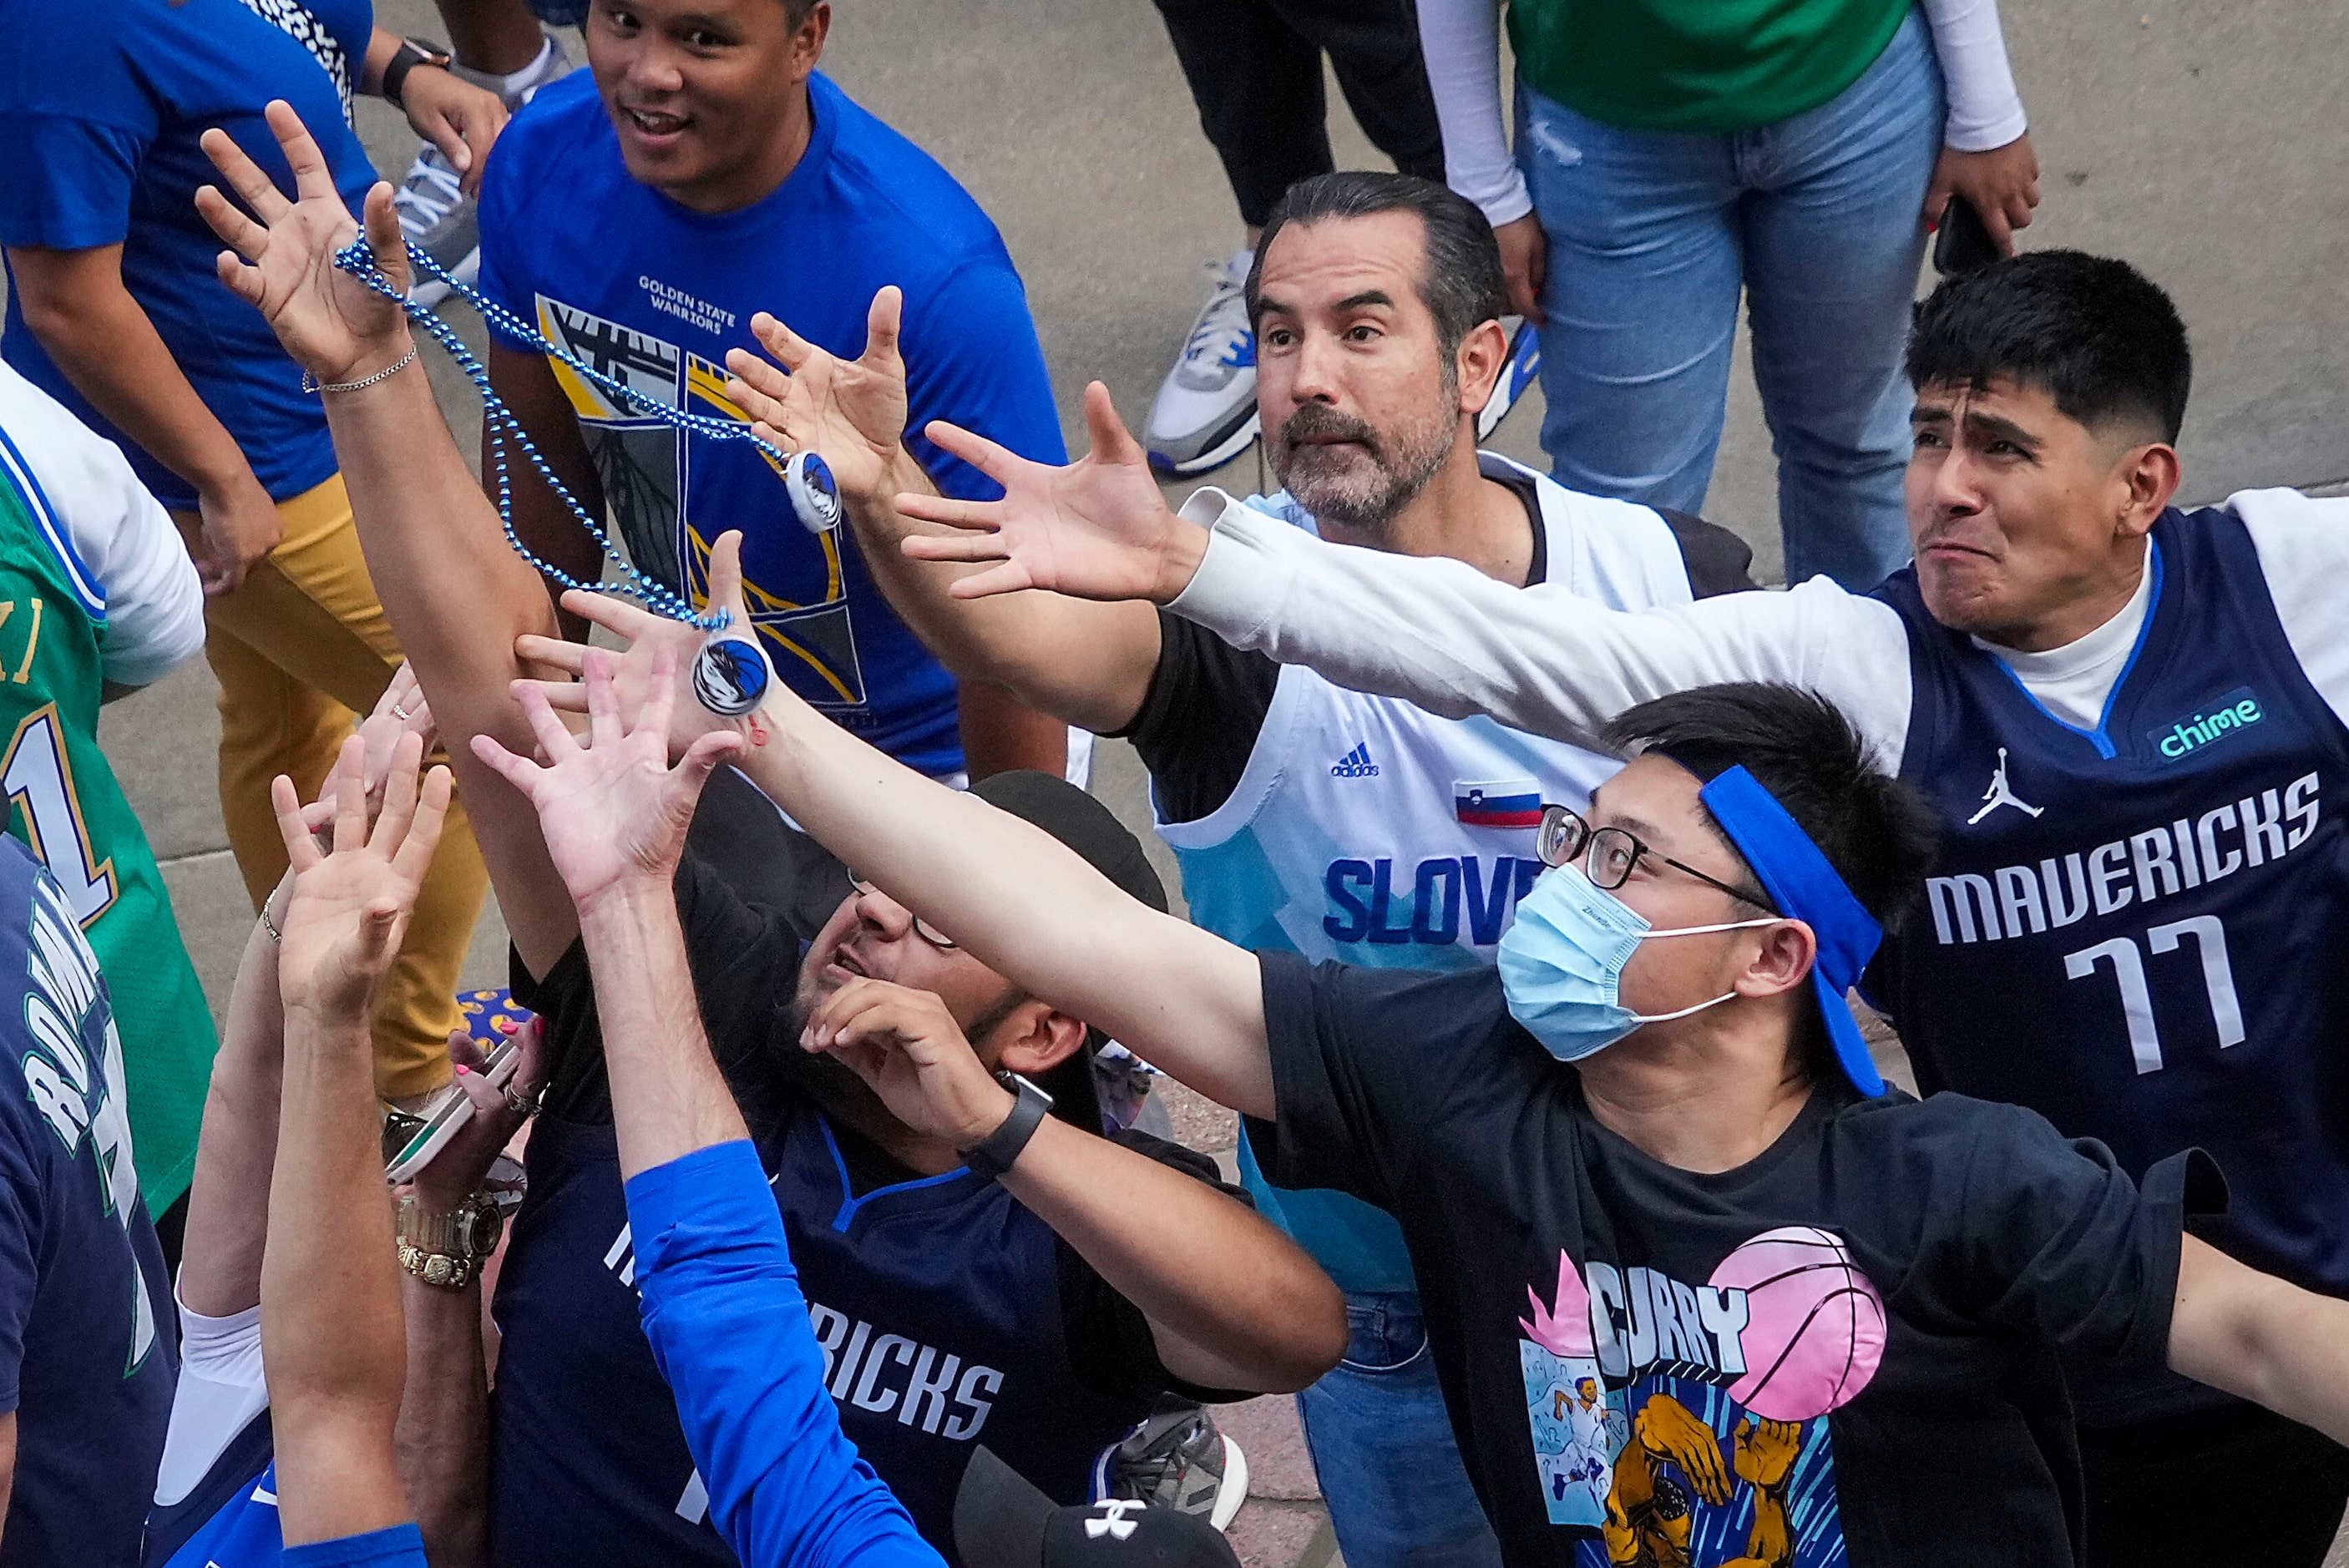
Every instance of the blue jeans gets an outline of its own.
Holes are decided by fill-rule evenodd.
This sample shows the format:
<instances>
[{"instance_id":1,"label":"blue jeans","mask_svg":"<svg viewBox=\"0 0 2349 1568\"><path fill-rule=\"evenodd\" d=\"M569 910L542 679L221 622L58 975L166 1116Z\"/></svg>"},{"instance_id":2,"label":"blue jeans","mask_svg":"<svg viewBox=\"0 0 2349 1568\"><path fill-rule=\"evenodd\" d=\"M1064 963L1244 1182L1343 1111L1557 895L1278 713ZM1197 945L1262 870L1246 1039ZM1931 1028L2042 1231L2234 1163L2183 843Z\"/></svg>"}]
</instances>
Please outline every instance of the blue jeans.
<instances>
[{"instance_id":1,"label":"blue jeans","mask_svg":"<svg viewBox=\"0 0 2349 1568\"><path fill-rule=\"evenodd\" d=\"M1350 1336L1346 1360L1297 1397L1306 1440L1347 1568L1500 1568L1499 1544L1473 1491L1445 1411L1415 1294L1349 1294Z\"/></svg>"},{"instance_id":2,"label":"blue jeans","mask_svg":"<svg viewBox=\"0 0 2349 1568\"><path fill-rule=\"evenodd\" d=\"M1922 12L1913 10L1881 56L1852 86L1820 108L1754 130L1715 135L1626 130L1587 119L1518 83L1516 152L1547 240L1540 374L1547 406L1540 439L1558 481L1569 489L1692 512L1702 510L1720 440L1741 287L1749 302L1754 373L1779 463L1779 507L1788 582L1821 573L1864 592L1910 557L1902 493L1912 397L1900 366L1925 240L1920 211L1940 146L1945 114L1941 76Z\"/></svg>"}]
</instances>

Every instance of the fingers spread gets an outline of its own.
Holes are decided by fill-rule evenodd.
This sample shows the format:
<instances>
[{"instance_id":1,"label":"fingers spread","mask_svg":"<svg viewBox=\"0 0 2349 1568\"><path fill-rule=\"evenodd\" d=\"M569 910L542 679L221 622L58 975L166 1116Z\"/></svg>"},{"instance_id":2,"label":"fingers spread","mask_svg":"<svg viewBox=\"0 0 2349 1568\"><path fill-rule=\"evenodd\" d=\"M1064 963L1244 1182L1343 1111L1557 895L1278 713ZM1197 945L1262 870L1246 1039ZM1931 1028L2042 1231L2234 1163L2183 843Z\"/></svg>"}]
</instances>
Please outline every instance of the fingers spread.
<instances>
[{"instance_id":1,"label":"fingers spread","mask_svg":"<svg viewBox=\"0 0 2349 1568\"><path fill-rule=\"evenodd\" d=\"M449 768L436 765L426 777L405 832L393 857L394 870L413 888L422 883L442 833L454 786Z\"/></svg>"},{"instance_id":2,"label":"fingers spread","mask_svg":"<svg viewBox=\"0 0 2349 1568\"><path fill-rule=\"evenodd\" d=\"M642 637L646 628L658 624L659 617L617 596L574 588L561 595L561 607L633 642Z\"/></svg>"},{"instance_id":3,"label":"fingers spread","mask_svg":"<svg viewBox=\"0 0 2349 1568\"><path fill-rule=\"evenodd\" d=\"M295 178L296 193L302 200L336 200L336 191L333 177L323 153L292 106L282 98L270 101L264 112Z\"/></svg>"},{"instance_id":4,"label":"fingers spread","mask_svg":"<svg viewBox=\"0 0 2349 1568\"><path fill-rule=\"evenodd\" d=\"M786 325L770 313L755 313L750 322L751 331L765 349L787 369L796 371L821 351L802 338Z\"/></svg>"},{"instance_id":5,"label":"fingers spread","mask_svg":"<svg viewBox=\"0 0 2349 1568\"><path fill-rule=\"evenodd\" d=\"M1026 565L1015 560L1007 559L994 568L957 579L948 587L949 596L959 599L976 599L1027 590L1036 585Z\"/></svg>"},{"instance_id":6,"label":"fingers spread","mask_svg":"<svg viewBox=\"0 0 2349 1568\"><path fill-rule=\"evenodd\" d=\"M382 806L369 846L388 858L393 857L409 831L418 801L417 773L422 752L421 737L404 732L393 746L384 783Z\"/></svg>"},{"instance_id":7,"label":"fingers spread","mask_svg":"<svg viewBox=\"0 0 2349 1568\"><path fill-rule=\"evenodd\" d=\"M1097 380L1087 385L1084 399L1084 411L1094 459L1122 465L1140 464L1146 461L1145 454L1116 412L1106 385Z\"/></svg>"},{"instance_id":8,"label":"fingers spread","mask_svg":"<svg viewBox=\"0 0 2349 1568\"><path fill-rule=\"evenodd\" d=\"M336 852L359 849L366 843L367 814L363 740L355 735L345 741L335 765L333 780L336 810L333 847Z\"/></svg>"},{"instance_id":9,"label":"fingers spread","mask_svg":"<svg viewBox=\"0 0 2349 1568\"><path fill-rule=\"evenodd\" d=\"M979 502L911 491L895 495L893 504L906 518L947 525L959 529L993 531L1000 526L1004 504L999 501ZM906 555L917 559L962 559L966 557L930 554L926 547L942 542L936 536L908 535L905 541ZM911 548L918 541L925 545L924 551Z\"/></svg>"},{"instance_id":10,"label":"fingers spread","mask_svg":"<svg viewBox=\"0 0 2349 1568\"><path fill-rule=\"evenodd\" d=\"M569 729L557 717L537 683L518 680L513 683L512 689L542 752L552 762L558 761L582 749Z\"/></svg>"},{"instance_id":11,"label":"fingers spread","mask_svg":"<svg viewBox=\"0 0 2349 1568\"><path fill-rule=\"evenodd\" d=\"M292 780L285 775L278 775L271 781L271 799L292 870L298 874L317 864L322 856L299 801L298 794Z\"/></svg>"},{"instance_id":12,"label":"fingers spread","mask_svg":"<svg viewBox=\"0 0 2349 1568\"><path fill-rule=\"evenodd\" d=\"M740 553L743 536L740 530L727 530L714 542L707 565L708 604L729 612L738 623L749 627L749 617L743 592Z\"/></svg>"},{"instance_id":13,"label":"fingers spread","mask_svg":"<svg viewBox=\"0 0 2349 1568\"><path fill-rule=\"evenodd\" d=\"M409 283L409 265L407 249L393 201L393 188L388 181L378 181L368 191L363 203L364 231L378 268L396 290L404 294Z\"/></svg>"},{"instance_id":14,"label":"fingers spread","mask_svg":"<svg viewBox=\"0 0 2349 1568\"><path fill-rule=\"evenodd\" d=\"M216 234L241 257L248 261L257 260L267 245L268 232L232 203L214 187L207 185L199 188L194 197L196 208Z\"/></svg>"},{"instance_id":15,"label":"fingers spread","mask_svg":"<svg viewBox=\"0 0 2349 1568\"><path fill-rule=\"evenodd\" d=\"M225 132L216 128L202 133L200 145L231 188L264 223L274 225L293 206L273 181Z\"/></svg>"},{"instance_id":16,"label":"fingers spread","mask_svg":"<svg viewBox=\"0 0 2349 1568\"><path fill-rule=\"evenodd\" d=\"M942 449L972 464L1008 488L1011 480L1028 462L995 442L946 420L931 420L925 429L929 439Z\"/></svg>"},{"instance_id":17,"label":"fingers spread","mask_svg":"<svg viewBox=\"0 0 2349 1568\"><path fill-rule=\"evenodd\" d=\"M876 293L868 313L868 340L863 361L878 368L890 369L900 366L899 340L904 293L895 285L887 285Z\"/></svg>"}]
</instances>

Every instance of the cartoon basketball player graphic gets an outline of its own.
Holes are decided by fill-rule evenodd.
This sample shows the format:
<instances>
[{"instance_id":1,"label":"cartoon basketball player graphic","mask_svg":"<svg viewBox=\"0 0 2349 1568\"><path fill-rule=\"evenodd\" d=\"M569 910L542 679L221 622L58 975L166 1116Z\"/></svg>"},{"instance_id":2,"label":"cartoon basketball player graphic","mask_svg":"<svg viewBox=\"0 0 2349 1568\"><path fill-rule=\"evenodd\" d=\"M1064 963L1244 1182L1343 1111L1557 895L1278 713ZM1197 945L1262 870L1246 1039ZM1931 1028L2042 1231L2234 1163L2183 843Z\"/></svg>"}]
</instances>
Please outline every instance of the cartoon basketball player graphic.
<instances>
[{"instance_id":1,"label":"cartoon basketball player graphic","mask_svg":"<svg viewBox=\"0 0 2349 1568\"><path fill-rule=\"evenodd\" d=\"M1556 1295L1547 1306L1533 1290L1521 1347L1537 1471L1552 1522L1593 1527L1577 1559L1589 1568L1835 1568L1845 1562L1826 1416L1868 1386L1884 1353L1885 1316L1881 1297L1837 1236L1811 1227L1789 1227L1763 1233L1736 1247L1703 1284L1691 1284L1653 1270L1561 1259Z\"/></svg>"}]
</instances>

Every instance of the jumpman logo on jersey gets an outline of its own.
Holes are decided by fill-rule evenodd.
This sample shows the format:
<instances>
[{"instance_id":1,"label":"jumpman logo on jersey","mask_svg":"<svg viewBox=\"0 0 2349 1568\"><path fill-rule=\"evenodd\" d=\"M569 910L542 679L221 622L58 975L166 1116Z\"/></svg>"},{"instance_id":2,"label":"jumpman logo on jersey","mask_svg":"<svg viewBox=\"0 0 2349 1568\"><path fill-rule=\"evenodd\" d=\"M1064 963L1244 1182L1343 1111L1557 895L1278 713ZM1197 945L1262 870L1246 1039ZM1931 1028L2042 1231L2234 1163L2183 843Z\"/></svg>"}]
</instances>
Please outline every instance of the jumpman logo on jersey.
<instances>
[{"instance_id":1,"label":"jumpman logo on jersey","mask_svg":"<svg viewBox=\"0 0 2349 1568\"><path fill-rule=\"evenodd\" d=\"M2007 772L2007 748L1998 748L1998 763L1982 798L1984 803L1968 820L1968 825L1976 825L2001 806L2013 806L2033 818L2042 816L2044 809L2028 804L2015 795L2009 785Z\"/></svg>"}]
</instances>

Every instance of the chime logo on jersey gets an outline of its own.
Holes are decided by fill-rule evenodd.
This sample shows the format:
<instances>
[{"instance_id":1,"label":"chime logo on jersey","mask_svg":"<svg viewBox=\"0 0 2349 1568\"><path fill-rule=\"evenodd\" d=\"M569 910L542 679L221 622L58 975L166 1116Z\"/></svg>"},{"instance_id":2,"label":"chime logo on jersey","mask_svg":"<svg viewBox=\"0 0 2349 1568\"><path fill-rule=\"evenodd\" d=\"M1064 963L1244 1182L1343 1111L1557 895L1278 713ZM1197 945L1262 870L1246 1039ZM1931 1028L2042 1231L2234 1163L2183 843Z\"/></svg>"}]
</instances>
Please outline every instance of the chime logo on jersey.
<instances>
[{"instance_id":1,"label":"chime logo on jersey","mask_svg":"<svg viewBox=\"0 0 2349 1568\"><path fill-rule=\"evenodd\" d=\"M1672 1563L1704 1568L1730 1562L1768 1562L1775 1568L1818 1568L1845 1560L1827 1417L1870 1383L1884 1356L1887 1317L1880 1295L1834 1233L1800 1225L1768 1231L1736 1246L1702 1284L1692 1285L1654 1269L1576 1262L1562 1252L1553 1303L1530 1287L1519 1348L1536 1469L1550 1522L1598 1531L1577 1545L1584 1563Z\"/></svg>"},{"instance_id":2,"label":"chime logo on jersey","mask_svg":"<svg viewBox=\"0 0 2349 1568\"><path fill-rule=\"evenodd\" d=\"M2199 709L2191 717L2147 732L2147 738L2162 758L2171 760L2182 759L2197 750L2221 741L2266 717L2254 694L2247 687L2240 687L2221 696L2205 711Z\"/></svg>"},{"instance_id":3,"label":"chime logo on jersey","mask_svg":"<svg viewBox=\"0 0 2349 1568\"><path fill-rule=\"evenodd\" d=\"M2010 939L2068 926L2092 913L2104 916L2132 904L2148 904L2283 858L2311 839L2318 827L2320 776L2312 771L2290 782L2114 838L2090 848L1980 872L1968 872L1929 878L1928 894L1937 942L1943 945Z\"/></svg>"},{"instance_id":4,"label":"chime logo on jersey","mask_svg":"<svg viewBox=\"0 0 2349 1568\"><path fill-rule=\"evenodd\" d=\"M1538 782L1530 777L1492 781L1455 781L1454 791L1455 817L1464 825L1499 829L1538 828L1542 818L1542 801Z\"/></svg>"}]
</instances>

